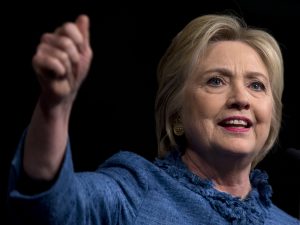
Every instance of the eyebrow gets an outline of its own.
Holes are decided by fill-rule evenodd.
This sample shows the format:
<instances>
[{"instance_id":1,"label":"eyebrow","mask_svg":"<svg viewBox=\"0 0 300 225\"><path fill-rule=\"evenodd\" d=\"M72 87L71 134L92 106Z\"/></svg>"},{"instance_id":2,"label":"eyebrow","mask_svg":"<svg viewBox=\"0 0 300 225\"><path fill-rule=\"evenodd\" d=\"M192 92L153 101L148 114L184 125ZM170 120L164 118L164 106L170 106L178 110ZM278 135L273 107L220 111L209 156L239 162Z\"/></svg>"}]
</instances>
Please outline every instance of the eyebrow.
<instances>
[{"instance_id":1,"label":"eyebrow","mask_svg":"<svg viewBox=\"0 0 300 225\"><path fill-rule=\"evenodd\" d=\"M223 68L219 67L221 68L216 68L205 70L204 70L202 74L208 74L216 72L228 77L232 77L233 75L233 73L229 70L225 68ZM252 71L248 72L246 72L246 76L251 78L255 77L259 77L263 78L266 82L269 82L269 77L263 73Z\"/></svg>"}]
</instances>

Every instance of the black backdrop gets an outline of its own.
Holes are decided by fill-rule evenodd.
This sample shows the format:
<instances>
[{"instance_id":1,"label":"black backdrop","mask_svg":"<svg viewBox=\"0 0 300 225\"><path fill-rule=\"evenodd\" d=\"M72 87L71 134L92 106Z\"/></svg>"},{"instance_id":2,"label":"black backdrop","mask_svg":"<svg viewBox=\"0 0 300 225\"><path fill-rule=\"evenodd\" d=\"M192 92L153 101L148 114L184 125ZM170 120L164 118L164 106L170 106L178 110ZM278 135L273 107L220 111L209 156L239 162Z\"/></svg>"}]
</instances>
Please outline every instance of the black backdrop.
<instances>
[{"instance_id":1,"label":"black backdrop","mask_svg":"<svg viewBox=\"0 0 300 225\"><path fill-rule=\"evenodd\" d=\"M298 216L300 171L299 162L289 156L284 149L291 147L300 149L298 129L300 124L299 94L300 82L299 65L300 51L299 40L300 4L289 1L284 2L235 0L221 1L184 1L176 3L167 3L112 4L108 5L100 2L87 1L74 1L69 4L57 1L39 2L28 5L21 3L8 5L2 8L1 63L1 79L2 147L0 153L1 177L0 181L1 195L1 206L5 201L7 181L10 162L21 134L29 122L39 91L39 87L31 67L31 59L42 33L51 31L64 22L74 20L79 13L89 14L91 21L91 42L94 52L94 57L90 73L83 85L76 101L71 118L70 137L73 152L74 166L77 171L93 170L105 159L121 149L125 149L136 152L151 160L156 156L156 145L154 121L154 99L157 86L155 74L157 63L175 34L188 22L195 17L207 13L231 12L244 18L249 25L265 29L275 36L281 46L285 62L285 82L283 118L283 125L280 135L280 146L278 150L273 150L258 167L268 171L274 191L273 202L293 216Z\"/></svg>"}]
</instances>

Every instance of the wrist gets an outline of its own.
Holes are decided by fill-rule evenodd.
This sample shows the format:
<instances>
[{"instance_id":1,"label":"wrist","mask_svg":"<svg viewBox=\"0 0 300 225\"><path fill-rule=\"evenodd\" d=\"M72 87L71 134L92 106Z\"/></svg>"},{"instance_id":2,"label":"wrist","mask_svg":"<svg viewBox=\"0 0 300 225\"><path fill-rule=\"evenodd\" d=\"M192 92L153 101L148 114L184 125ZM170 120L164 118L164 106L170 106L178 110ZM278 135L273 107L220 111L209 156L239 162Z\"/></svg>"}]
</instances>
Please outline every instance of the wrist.
<instances>
[{"instance_id":1,"label":"wrist","mask_svg":"<svg viewBox=\"0 0 300 225\"><path fill-rule=\"evenodd\" d=\"M42 94L43 95L40 95L38 102L38 106L43 115L47 118L49 118L49 119L54 117L63 118L69 119L74 101L75 100L75 96L72 96L66 99L52 99Z\"/></svg>"}]
</instances>

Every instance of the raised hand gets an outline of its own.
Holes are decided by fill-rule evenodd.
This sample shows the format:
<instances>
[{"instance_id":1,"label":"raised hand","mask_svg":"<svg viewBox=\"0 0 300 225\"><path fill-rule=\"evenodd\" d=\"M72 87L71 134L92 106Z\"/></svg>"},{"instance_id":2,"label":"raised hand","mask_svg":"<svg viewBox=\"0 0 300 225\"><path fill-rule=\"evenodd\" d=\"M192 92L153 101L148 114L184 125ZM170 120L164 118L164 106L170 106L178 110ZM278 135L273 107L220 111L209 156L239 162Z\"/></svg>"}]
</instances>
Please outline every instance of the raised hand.
<instances>
[{"instance_id":1,"label":"raised hand","mask_svg":"<svg viewBox=\"0 0 300 225\"><path fill-rule=\"evenodd\" d=\"M56 29L53 33L46 33L42 36L41 41L33 58L33 67L37 75L42 88L41 96L43 100L43 104L47 104L51 105L55 104L59 104L66 101L72 103L79 89L89 70L93 54L90 46L89 37L89 18L85 15L80 15L75 22L69 22Z\"/></svg>"},{"instance_id":2,"label":"raised hand","mask_svg":"<svg viewBox=\"0 0 300 225\"><path fill-rule=\"evenodd\" d=\"M67 144L69 120L74 100L83 81L86 77L90 67L92 56L92 52L89 40L89 18L84 15L80 15L74 23L66 23L62 26L58 28L52 33L47 33L42 36L41 41L33 58L33 67L36 73L42 88L41 94L29 125L25 143L24 151L23 166L26 174L35 179L48 180L53 179L58 172L64 156Z\"/></svg>"}]
</instances>

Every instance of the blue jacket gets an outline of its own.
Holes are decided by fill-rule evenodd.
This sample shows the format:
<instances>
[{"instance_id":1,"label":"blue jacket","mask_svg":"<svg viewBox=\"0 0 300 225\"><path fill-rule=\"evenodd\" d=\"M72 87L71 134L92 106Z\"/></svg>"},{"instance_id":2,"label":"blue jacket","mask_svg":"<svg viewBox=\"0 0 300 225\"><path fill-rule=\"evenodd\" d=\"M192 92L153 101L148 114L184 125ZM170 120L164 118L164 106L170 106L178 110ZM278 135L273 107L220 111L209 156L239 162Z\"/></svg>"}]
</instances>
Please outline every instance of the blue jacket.
<instances>
[{"instance_id":1,"label":"blue jacket","mask_svg":"<svg viewBox=\"0 0 300 225\"><path fill-rule=\"evenodd\" d=\"M9 200L11 213L16 224L25 224L96 225L101 224L109 225L113 224L130 225L219 225L223 224L256 225L299 225L300 221L288 215L273 204L270 199L271 195L271 188L267 182L267 175L257 170L253 171L250 176L252 189L247 198L243 200L225 193L215 190L211 181L202 179L190 172L182 162L179 154L175 151L163 159L158 159L153 162L148 161L142 157L131 152L121 151L110 158L94 172L75 173L72 164L70 145L68 145L64 161L59 174L53 184L45 191L29 195L21 192L17 185L21 175L22 142L12 162L12 167L10 179L10 185Z\"/></svg>"}]
</instances>

